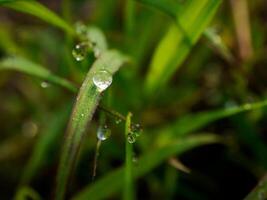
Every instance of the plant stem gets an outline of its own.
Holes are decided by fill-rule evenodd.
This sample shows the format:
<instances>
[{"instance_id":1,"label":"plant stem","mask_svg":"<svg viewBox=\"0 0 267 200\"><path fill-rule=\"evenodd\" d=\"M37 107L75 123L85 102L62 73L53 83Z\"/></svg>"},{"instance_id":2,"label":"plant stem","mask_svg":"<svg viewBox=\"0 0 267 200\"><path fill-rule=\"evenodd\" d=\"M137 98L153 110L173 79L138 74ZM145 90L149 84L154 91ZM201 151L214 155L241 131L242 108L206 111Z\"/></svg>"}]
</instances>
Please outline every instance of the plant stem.
<instances>
[{"instance_id":1,"label":"plant stem","mask_svg":"<svg viewBox=\"0 0 267 200\"><path fill-rule=\"evenodd\" d=\"M126 119L125 128L125 146L126 150L125 159L126 163L125 170L125 175L124 200L132 200L134 199L133 186L133 167L132 163L133 151L133 144L132 144L127 141L127 137L130 132L131 124L131 120L132 114L130 113L129 112Z\"/></svg>"}]
</instances>

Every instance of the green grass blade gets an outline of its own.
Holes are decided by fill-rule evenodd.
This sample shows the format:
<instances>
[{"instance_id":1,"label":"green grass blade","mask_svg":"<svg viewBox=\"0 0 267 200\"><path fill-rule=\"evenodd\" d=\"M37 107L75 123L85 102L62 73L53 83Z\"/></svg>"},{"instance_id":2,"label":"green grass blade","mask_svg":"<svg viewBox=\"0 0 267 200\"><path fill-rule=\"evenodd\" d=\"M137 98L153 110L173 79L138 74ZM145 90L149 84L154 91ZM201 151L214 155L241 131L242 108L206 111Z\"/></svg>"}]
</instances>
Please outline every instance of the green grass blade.
<instances>
[{"instance_id":1,"label":"green grass blade","mask_svg":"<svg viewBox=\"0 0 267 200\"><path fill-rule=\"evenodd\" d=\"M179 4L177 0L136 0L136 1L147 5L150 6L154 7L160 10L161 10L169 15L174 18L176 18L177 13L180 11L181 5L182 4Z\"/></svg>"},{"instance_id":2,"label":"green grass blade","mask_svg":"<svg viewBox=\"0 0 267 200\"><path fill-rule=\"evenodd\" d=\"M21 188L20 189L16 195L14 199L15 200L23 200L28 199L37 200L41 200L41 198L39 194L31 188L29 187L27 187L26 186Z\"/></svg>"},{"instance_id":3,"label":"green grass blade","mask_svg":"<svg viewBox=\"0 0 267 200\"><path fill-rule=\"evenodd\" d=\"M248 194L244 200L263 200L267 199L267 175L265 175L255 188Z\"/></svg>"},{"instance_id":4,"label":"green grass blade","mask_svg":"<svg viewBox=\"0 0 267 200\"><path fill-rule=\"evenodd\" d=\"M38 2L33 0L17 0L15 1L0 1L0 5L5 7L9 8L22 12L32 15L41 19L49 23L62 29L66 32L70 34L74 34L74 31L72 27L55 13L44 6Z\"/></svg>"},{"instance_id":5,"label":"green grass blade","mask_svg":"<svg viewBox=\"0 0 267 200\"><path fill-rule=\"evenodd\" d=\"M192 0L186 2L181 12L176 15L176 23L172 24L167 32L160 42L156 49L154 53L146 79L145 86L145 90L148 95L151 95L163 87L169 80L185 59L195 43L196 43L214 15L222 0L206 0L200 1L196 0Z\"/></svg>"},{"instance_id":6,"label":"green grass blade","mask_svg":"<svg viewBox=\"0 0 267 200\"><path fill-rule=\"evenodd\" d=\"M59 167L57 176L56 197L57 200L61 200L64 199L65 194L68 181L69 181L72 171L75 165L75 161L77 157L79 148L81 144L87 125L92 118L96 108L97 108L101 95L101 94L97 89L93 82L93 77L96 72L100 70L106 70L112 75L128 60L125 56L114 50L110 50L103 53L95 62L89 71L81 87L75 104L72 113L69 123L64 144L63 145Z\"/></svg>"},{"instance_id":7,"label":"green grass blade","mask_svg":"<svg viewBox=\"0 0 267 200\"><path fill-rule=\"evenodd\" d=\"M63 135L65 126L67 122L68 117L70 113L71 104L67 104L52 116L47 124L47 126L41 134L36 143L31 156L25 168L22 176L21 183L22 185L27 184L31 181L34 176L45 166L48 160L50 160L51 155L50 155L53 150L53 147L56 146L57 142L61 137Z\"/></svg>"},{"instance_id":8,"label":"green grass blade","mask_svg":"<svg viewBox=\"0 0 267 200\"><path fill-rule=\"evenodd\" d=\"M77 91L76 87L73 84L66 80L62 78L55 75L47 69L33 62L21 57L16 56L12 56L12 57L5 58L0 61L0 71L3 70L13 70L17 71L22 72L29 75L38 77L39 78L64 87L73 92Z\"/></svg>"},{"instance_id":9,"label":"green grass blade","mask_svg":"<svg viewBox=\"0 0 267 200\"><path fill-rule=\"evenodd\" d=\"M129 112L126 119L125 128L125 140L126 152L125 159L126 157L125 170L125 175L124 194L124 200L132 200L134 199L133 182L133 166L132 162L133 152L133 144L129 143L127 139L129 133L130 135L131 131L131 120L132 114L130 113Z\"/></svg>"},{"instance_id":10,"label":"green grass blade","mask_svg":"<svg viewBox=\"0 0 267 200\"><path fill-rule=\"evenodd\" d=\"M194 132L215 121L224 118L229 117L236 114L243 112L262 108L263 107L267 106L267 100L265 101L259 102L251 104L244 104L244 105L231 108L222 109L211 111L202 112L195 114L189 114L179 119L175 122L172 123L161 130L157 131L159 134L159 138L158 136L157 142L159 145L163 145L167 142L171 141L174 138L178 136L183 136L189 133L190 133ZM168 132L165 131L168 130Z\"/></svg>"},{"instance_id":11,"label":"green grass blade","mask_svg":"<svg viewBox=\"0 0 267 200\"><path fill-rule=\"evenodd\" d=\"M156 149L150 151L145 154L139 159L138 164L134 170L134 178L138 178L143 176L161 163L168 158L175 155L179 155L186 151L199 146L202 145L213 143L218 141L218 137L211 135L206 134L206 135L191 136L183 139L183 140L174 141L163 147ZM96 200L103 199L107 199L112 194L116 192L121 188L122 188L124 183L121 179L123 176L124 168L119 168L96 182L92 185L90 185L83 190L74 197L73 200L81 200L92 199Z\"/></svg>"}]
</instances>

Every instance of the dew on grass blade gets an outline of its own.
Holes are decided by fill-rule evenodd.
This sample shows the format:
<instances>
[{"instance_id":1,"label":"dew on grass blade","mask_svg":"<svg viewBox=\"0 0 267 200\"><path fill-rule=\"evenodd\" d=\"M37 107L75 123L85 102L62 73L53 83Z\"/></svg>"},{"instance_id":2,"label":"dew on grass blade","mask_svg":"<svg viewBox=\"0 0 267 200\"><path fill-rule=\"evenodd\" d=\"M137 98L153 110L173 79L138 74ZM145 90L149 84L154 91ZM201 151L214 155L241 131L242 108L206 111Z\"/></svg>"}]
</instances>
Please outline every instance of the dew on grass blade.
<instances>
[{"instance_id":1,"label":"dew on grass blade","mask_svg":"<svg viewBox=\"0 0 267 200\"><path fill-rule=\"evenodd\" d=\"M42 88L48 88L50 85L48 82L44 81L42 82L40 83L42 84L40 84Z\"/></svg>"},{"instance_id":2,"label":"dew on grass blade","mask_svg":"<svg viewBox=\"0 0 267 200\"><path fill-rule=\"evenodd\" d=\"M137 142L136 141L136 137L135 134L129 133L127 136L127 141L132 144L133 143Z\"/></svg>"},{"instance_id":3,"label":"dew on grass blade","mask_svg":"<svg viewBox=\"0 0 267 200\"><path fill-rule=\"evenodd\" d=\"M130 128L131 133L135 135L137 137L139 137L142 130L141 129L141 125L139 124L131 124L131 128L130 126L131 130Z\"/></svg>"},{"instance_id":4,"label":"dew on grass blade","mask_svg":"<svg viewBox=\"0 0 267 200\"><path fill-rule=\"evenodd\" d=\"M74 49L72 50L72 54L76 61L80 61L84 60L85 56L86 57L89 47L88 43L86 42L82 42L80 43L75 45Z\"/></svg>"},{"instance_id":5,"label":"dew on grass blade","mask_svg":"<svg viewBox=\"0 0 267 200\"><path fill-rule=\"evenodd\" d=\"M105 125L106 126L100 126L97 131L97 138L102 141L103 141L109 138L111 134L111 130Z\"/></svg>"},{"instance_id":6,"label":"dew on grass blade","mask_svg":"<svg viewBox=\"0 0 267 200\"><path fill-rule=\"evenodd\" d=\"M120 124L122 121L122 119L118 118L116 118L115 121L116 124Z\"/></svg>"},{"instance_id":7,"label":"dew on grass blade","mask_svg":"<svg viewBox=\"0 0 267 200\"><path fill-rule=\"evenodd\" d=\"M112 82L112 75L108 72L105 70L99 70L101 71L97 71L94 75L93 78L93 82L97 88L98 91L101 92L102 92L110 86Z\"/></svg>"}]
</instances>

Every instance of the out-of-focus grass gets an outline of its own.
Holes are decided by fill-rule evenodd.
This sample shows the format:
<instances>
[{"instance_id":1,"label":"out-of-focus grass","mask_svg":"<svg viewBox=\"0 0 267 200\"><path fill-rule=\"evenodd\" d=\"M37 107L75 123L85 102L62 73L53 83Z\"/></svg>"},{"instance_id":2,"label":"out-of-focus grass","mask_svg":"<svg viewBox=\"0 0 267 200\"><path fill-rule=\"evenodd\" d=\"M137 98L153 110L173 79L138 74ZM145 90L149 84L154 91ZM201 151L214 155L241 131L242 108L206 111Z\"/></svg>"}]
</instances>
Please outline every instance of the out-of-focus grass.
<instances>
[{"instance_id":1,"label":"out-of-focus grass","mask_svg":"<svg viewBox=\"0 0 267 200\"><path fill-rule=\"evenodd\" d=\"M258 178L263 175L266 169L266 143L264 134L266 117L266 102L265 63L265 50L266 30L262 24L265 18L262 2L254 1L249 4L249 11L253 12L251 29L253 42L256 47L251 60L239 59L235 41L240 41L240 32L234 37L234 30L239 29L232 21L227 2L216 0L197 1L193 0L135 0L119 1L103 0L81 1L43 2L20 0L1 1L0 23L0 112L5 114L0 116L1 140L4 144L0 150L0 176L3 180L5 189L0 192L0 199L10 199L15 192L18 199L27 196L43 197L50 200L53 192L57 199L63 199L67 189L67 199L101 199L121 197L124 193L126 199L138 198L143 199L199 199L229 198L241 199L250 191ZM100 121L99 113L95 111L100 101L107 124L112 131L112 137L102 144L95 182L90 182L90 172L96 138L95 133ZM72 48L84 39L75 30L75 21L86 21L90 39L101 51L101 56L94 56L92 51L88 51L85 60L79 63L70 56ZM98 93L92 81L95 71L103 68L113 74L119 68L126 57L130 57L130 62L113 77L113 82L108 95ZM125 115L130 109L133 113L132 121L140 123L145 130L134 144L125 144L124 123L116 124L118 118L125 120ZM177 156L191 169L192 173L187 175L178 172L167 160ZM77 101L73 106L73 115L68 116L69 104L76 96L80 87ZM232 184L239 185L239 189L228 191ZM58 153L61 148L61 153L48 157L52 150ZM52 183L58 176L56 191ZM235 172L233 177L228 178L229 170ZM137 155L137 161L131 162L133 154ZM200 130L215 134L198 134ZM17 135L28 139L18 141ZM66 118L70 119L68 127L66 125ZM198 161L204 151L205 157ZM64 128L67 128L65 137L63 136ZM24 149L26 140L29 147ZM18 192L14 191L19 182ZM107 50L108 46L117 50ZM32 143L36 144L30 152ZM58 13L61 9L63 17ZM253 177L248 182L247 177ZM25 76L15 72L22 72Z\"/></svg>"}]
</instances>

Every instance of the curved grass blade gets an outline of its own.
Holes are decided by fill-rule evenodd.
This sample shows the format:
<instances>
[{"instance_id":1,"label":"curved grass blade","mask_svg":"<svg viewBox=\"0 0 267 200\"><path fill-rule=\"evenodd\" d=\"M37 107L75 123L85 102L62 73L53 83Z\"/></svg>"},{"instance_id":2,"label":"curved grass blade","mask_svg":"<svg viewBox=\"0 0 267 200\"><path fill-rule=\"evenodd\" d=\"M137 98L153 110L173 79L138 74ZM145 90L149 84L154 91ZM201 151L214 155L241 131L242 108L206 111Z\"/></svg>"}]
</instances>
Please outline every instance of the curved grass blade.
<instances>
[{"instance_id":1,"label":"curved grass blade","mask_svg":"<svg viewBox=\"0 0 267 200\"><path fill-rule=\"evenodd\" d=\"M213 17L221 2L221 0L206 0L200 1L196 0L192 0L186 2L181 12L176 14L176 23L172 24L160 42L155 51L151 61L149 70L146 79L145 86L145 90L147 94L151 96L153 94L164 86L183 62L193 46L198 40L205 29Z\"/></svg>"},{"instance_id":2,"label":"curved grass blade","mask_svg":"<svg viewBox=\"0 0 267 200\"><path fill-rule=\"evenodd\" d=\"M178 136L179 137L183 136L189 133L194 132L215 121L224 118L243 112L262 108L263 107L267 106L267 100L259 102L250 104L246 104L232 108L222 109L211 111L201 112L194 114L189 114L179 119L168 126L165 127L161 129L163 130L156 131L160 134L157 140L157 144L162 145L169 142L170 141L174 138Z\"/></svg>"},{"instance_id":3,"label":"curved grass blade","mask_svg":"<svg viewBox=\"0 0 267 200\"><path fill-rule=\"evenodd\" d=\"M77 91L77 89L73 84L66 80L62 78L55 75L47 69L43 67L24 58L16 56L11 56L13 57L8 57L1 60L0 63L0 71L3 70L14 70L25 73L29 75L35 76L50 82L61 86L64 87L73 92Z\"/></svg>"},{"instance_id":4,"label":"curved grass blade","mask_svg":"<svg viewBox=\"0 0 267 200\"><path fill-rule=\"evenodd\" d=\"M161 163L168 158L175 155L179 155L186 151L199 146L212 143L219 141L219 138L213 135L207 134L204 135L200 135L187 137L182 140L173 141L167 145L163 147L155 149L150 151L145 154L139 159L138 164L134 170L134 178L136 179L143 176ZM123 181L120 180L122 176L123 178L124 168L119 168L101 179L97 181L92 185L90 185L83 190L75 196L72 200L81 200L92 199L97 200L102 199L106 199L123 187Z\"/></svg>"},{"instance_id":5,"label":"curved grass blade","mask_svg":"<svg viewBox=\"0 0 267 200\"><path fill-rule=\"evenodd\" d=\"M244 200L263 200L267 199L267 175L265 175L255 188L248 194Z\"/></svg>"},{"instance_id":6,"label":"curved grass blade","mask_svg":"<svg viewBox=\"0 0 267 200\"><path fill-rule=\"evenodd\" d=\"M93 82L93 77L96 72L100 70L106 70L112 75L128 60L125 56L114 50L110 50L103 53L95 62L89 71L81 87L75 104L72 113L69 123L64 144L63 145L57 177L56 194L56 199L60 200L64 199L65 194L67 185L71 175L71 173L75 165L75 161L77 157L78 153L87 125L92 118L96 108L97 108L100 99L101 93L97 89Z\"/></svg>"},{"instance_id":7,"label":"curved grass blade","mask_svg":"<svg viewBox=\"0 0 267 200\"><path fill-rule=\"evenodd\" d=\"M29 187L27 187L26 186L21 188L20 189L16 195L14 199L15 200L22 200L29 199L29 198L33 200L41 200L41 198L39 194L31 188Z\"/></svg>"},{"instance_id":8,"label":"curved grass blade","mask_svg":"<svg viewBox=\"0 0 267 200\"><path fill-rule=\"evenodd\" d=\"M73 35L75 33L73 28L66 22L56 14L38 2L33 0L16 0L12 1L0 1L0 6L2 6L16 10L22 12L32 15L41 19L49 23L62 29L69 34Z\"/></svg>"},{"instance_id":9,"label":"curved grass blade","mask_svg":"<svg viewBox=\"0 0 267 200\"><path fill-rule=\"evenodd\" d=\"M69 103L68 103L58 111L51 117L49 117L50 119L48 124L47 122L47 126L45 129L41 134L36 143L31 156L24 170L21 181L21 185L24 185L29 183L32 179L38 172L38 171L46 165L47 165L47 161L50 160L51 155L50 155L53 150L52 147L58 142L62 135L64 129L67 122L68 117L70 113L71 108L71 104Z\"/></svg>"}]
</instances>

